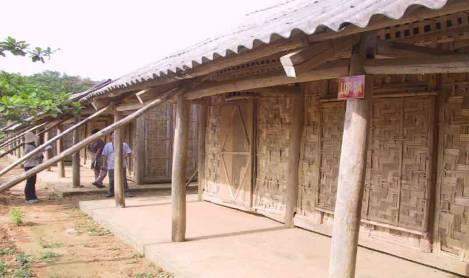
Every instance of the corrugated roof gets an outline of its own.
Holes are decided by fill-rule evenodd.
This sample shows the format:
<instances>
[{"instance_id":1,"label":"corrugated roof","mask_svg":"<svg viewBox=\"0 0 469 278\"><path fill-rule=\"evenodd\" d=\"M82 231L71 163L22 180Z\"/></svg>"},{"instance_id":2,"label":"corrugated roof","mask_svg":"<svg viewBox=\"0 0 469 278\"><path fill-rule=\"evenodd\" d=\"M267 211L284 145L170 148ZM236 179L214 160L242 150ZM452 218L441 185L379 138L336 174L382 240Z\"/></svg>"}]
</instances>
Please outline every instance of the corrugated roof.
<instances>
[{"instance_id":1,"label":"corrugated roof","mask_svg":"<svg viewBox=\"0 0 469 278\"><path fill-rule=\"evenodd\" d=\"M277 38L290 38L293 32L300 31L310 35L326 27L334 31L339 31L346 24L351 24L361 27L366 27L373 15L383 15L392 19L400 19L411 5L420 5L432 9L442 8L449 0L291 0L289 1L282 1L278 4L249 14L243 21L243 25L228 33L205 40L199 43L121 77L102 89L96 91L92 96L101 95L111 91L116 88L127 87L133 84L147 81L164 76L172 72L191 69L199 64L208 63L216 57L225 57L230 53L236 53L243 48L252 49L255 42L271 43Z\"/></svg>"}]
</instances>

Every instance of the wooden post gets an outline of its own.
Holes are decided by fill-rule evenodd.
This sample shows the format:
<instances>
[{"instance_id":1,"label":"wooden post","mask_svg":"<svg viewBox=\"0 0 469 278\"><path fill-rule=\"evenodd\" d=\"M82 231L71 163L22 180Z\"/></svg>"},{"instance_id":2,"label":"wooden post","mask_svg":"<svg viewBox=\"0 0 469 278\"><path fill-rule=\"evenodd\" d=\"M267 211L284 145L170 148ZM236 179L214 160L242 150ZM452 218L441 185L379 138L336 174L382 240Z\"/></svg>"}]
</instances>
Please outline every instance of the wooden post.
<instances>
[{"instance_id":1,"label":"wooden post","mask_svg":"<svg viewBox=\"0 0 469 278\"><path fill-rule=\"evenodd\" d=\"M124 208L125 206L124 170L123 147L123 127L119 127L114 132L113 141L115 161L114 168L114 190L116 205L118 207ZM114 123L117 123L121 118L120 113L114 107Z\"/></svg>"},{"instance_id":2,"label":"wooden post","mask_svg":"<svg viewBox=\"0 0 469 278\"><path fill-rule=\"evenodd\" d=\"M353 99L347 100L339 169L338 183L333 226L329 272L329 277L334 278L353 278L355 275L356 257L360 223L362 201L364 186L367 146L367 137L369 113L369 102L372 92L368 89L372 88L366 84L365 95L365 99ZM350 76L364 74L363 64L367 56L369 44L373 36L365 33L361 38L360 44L354 46L350 66Z\"/></svg>"},{"instance_id":3,"label":"wooden post","mask_svg":"<svg viewBox=\"0 0 469 278\"><path fill-rule=\"evenodd\" d=\"M197 152L198 156L197 166L198 170L198 200L202 202L202 198L205 182L205 137L206 131L207 109L207 105L205 102L198 105L198 148Z\"/></svg>"},{"instance_id":4,"label":"wooden post","mask_svg":"<svg viewBox=\"0 0 469 278\"><path fill-rule=\"evenodd\" d=\"M51 149L44 151L44 161L45 161L49 160L52 156L52 154ZM47 130L44 134L44 143L50 140L50 132L48 131ZM51 171L51 170L50 166L48 169L47 167L47 171Z\"/></svg>"},{"instance_id":5,"label":"wooden post","mask_svg":"<svg viewBox=\"0 0 469 278\"><path fill-rule=\"evenodd\" d=\"M146 117L142 116L136 119L136 127L135 150L135 154L134 159L135 163L134 167L135 179L137 184L144 184L145 154L145 118Z\"/></svg>"},{"instance_id":6,"label":"wooden post","mask_svg":"<svg viewBox=\"0 0 469 278\"><path fill-rule=\"evenodd\" d=\"M172 170L172 189L171 193L172 205L172 241L177 242L185 241L186 221L186 183L185 178L188 141L189 111L189 106L182 95L178 95L177 98L176 125L174 137Z\"/></svg>"},{"instance_id":7,"label":"wooden post","mask_svg":"<svg viewBox=\"0 0 469 278\"><path fill-rule=\"evenodd\" d=\"M294 227L294 215L296 211L297 203L298 199L299 167L301 143L302 134L304 118L304 97L302 89L297 84L297 91L292 97L292 108L291 106L292 119L290 127L290 134L288 158L288 162L286 197L286 208L284 222L287 227Z\"/></svg>"},{"instance_id":8,"label":"wooden post","mask_svg":"<svg viewBox=\"0 0 469 278\"><path fill-rule=\"evenodd\" d=\"M81 186L80 181L80 152L77 152L72 155L72 174L73 188L77 188ZM76 128L73 132L73 145L77 145L80 140L79 136L80 136L79 132L79 128ZM75 117L75 124L76 124L80 121L79 117Z\"/></svg>"},{"instance_id":9,"label":"wooden post","mask_svg":"<svg viewBox=\"0 0 469 278\"><path fill-rule=\"evenodd\" d=\"M58 161L57 165L58 171L58 177L62 178L65 177L65 168L63 159L59 161ZM63 140L61 137L60 139L56 141L56 154L59 155L63 150ZM56 129L58 135L63 132L63 127L62 125L58 125Z\"/></svg>"}]
</instances>

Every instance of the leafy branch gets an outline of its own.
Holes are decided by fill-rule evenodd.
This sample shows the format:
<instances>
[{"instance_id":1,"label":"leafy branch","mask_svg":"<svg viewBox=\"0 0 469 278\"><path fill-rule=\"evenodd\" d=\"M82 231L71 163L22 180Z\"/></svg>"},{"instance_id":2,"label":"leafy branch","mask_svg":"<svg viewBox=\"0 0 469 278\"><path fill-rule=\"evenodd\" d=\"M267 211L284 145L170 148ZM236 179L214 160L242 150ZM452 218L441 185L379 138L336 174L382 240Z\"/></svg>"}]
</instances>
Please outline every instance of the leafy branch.
<instances>
[{"instance_id":1,"label":"leafy branch","mask_svg":"<svg viewBox=\"0 0 469 278\"><path fill-rule=\"evenodd\" d=\"M29 44L25 41L17 40L9 35L7 38L0 42L0 56L6 57L6 53L8 52L15 56L24 56L28 55L31 58L32 62L40 62L45 63L45 58L50 59L51 55L59 49L53 50L49 47L43 48L39 47L35 47L31 48Z\"/></svg>"}]
</instances>

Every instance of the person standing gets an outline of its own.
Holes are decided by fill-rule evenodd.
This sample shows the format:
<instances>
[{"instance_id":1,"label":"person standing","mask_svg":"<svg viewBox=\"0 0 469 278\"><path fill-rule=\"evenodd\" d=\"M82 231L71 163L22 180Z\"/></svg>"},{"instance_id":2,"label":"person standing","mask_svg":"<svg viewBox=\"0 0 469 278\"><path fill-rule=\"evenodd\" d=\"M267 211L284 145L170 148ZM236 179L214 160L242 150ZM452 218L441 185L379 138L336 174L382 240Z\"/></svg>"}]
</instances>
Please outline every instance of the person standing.
<instances>
[{"instance_id":1,"label":"person standing","mask_svg":"<svg viewBox=\"0 0 469 278\"><path fill-rule=\"evenodd\" d=\"M110 198L114 196L114 177L115 173L114 169L115 153L114 149L113 142L109 142L105 144L103 149L102 154L105 160L105 164L108 171L109 181L109 192L105 197ZM122 150L123 150L124 169L123 170L123 178L125 194L128 198L133 196L128 192L128 185L126 173L127 173L127 158L129 158L132 152L129 146L126 142L123 142ZM113 133L111 137L113 137Z\"/></svg>"},{"instance_id":2,"label":"person standing","mask_svg":"<svg viewBox=\"0 0 469 278\"><path fill-rule=\"evenodd\" d=\"M102 154L105 144L105 143L100 137L99 139L89 145L88 144L88 149L91 153L93 158L92 157L91 169L93 169L94 170L95 180L92 184L99 188L104 188L103 181L107 175L107 171L106 167L104 163L104 159ZM93 135L94 134L98 132L100 130L96 129L95 129L91 131Z\"/></svg>"},{"instance_id":3,"label":"person standing","mask_svg":"<svg viewBox=\"0 0 469 278\"><path fill-rule=\"evenodd\" d=\"M39 201L36 194L36 179L37 177L35 173L27 179L24 192L25 196L25 199L28 204L32 204ZM25 133L25 140L24 153L27 154L35 150L39 141L39 137L31 132ZM25 161L23 165L25 172L30 170L38 165L42 163L44 157L42 153L39 153L34 155L30 158ZM48 146L45 151L49 150L52 147Z\"/></svg>"}]
</instances>

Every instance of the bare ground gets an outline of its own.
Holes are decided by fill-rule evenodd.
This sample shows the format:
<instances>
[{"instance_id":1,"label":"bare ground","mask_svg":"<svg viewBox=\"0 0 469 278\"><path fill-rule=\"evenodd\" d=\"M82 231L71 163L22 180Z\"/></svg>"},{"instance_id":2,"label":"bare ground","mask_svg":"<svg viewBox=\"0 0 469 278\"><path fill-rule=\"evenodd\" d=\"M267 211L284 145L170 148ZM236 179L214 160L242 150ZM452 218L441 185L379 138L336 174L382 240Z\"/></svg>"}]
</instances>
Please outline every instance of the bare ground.
<instances>
[{"instance_id":1,"label":"bare ground","mask_svg":"<svg viewBox=\"0 0 469 278\"><path fill-rule=\"evenodd\" d=\"M133 249L119 240L78 210L78 201L77 197L60 198L49 190L39 179L38 184L38 194L41 202L34 205L25 204L22 193L23 183L4 193L0 193L0 277L146 277L173 277L170 273L165 272L159 267L145 259ZM16 225L12 216L14 212L21 214L22 224ZM23 171L20 169L13 169L3 180ZM0 168L4 167L9 162L3 158L0 162ZM101 196L88 196L79 199L97 199Z\"/></svg>"}]
</instances>

